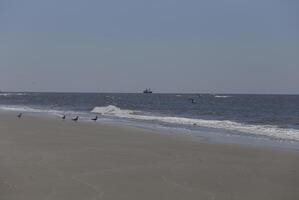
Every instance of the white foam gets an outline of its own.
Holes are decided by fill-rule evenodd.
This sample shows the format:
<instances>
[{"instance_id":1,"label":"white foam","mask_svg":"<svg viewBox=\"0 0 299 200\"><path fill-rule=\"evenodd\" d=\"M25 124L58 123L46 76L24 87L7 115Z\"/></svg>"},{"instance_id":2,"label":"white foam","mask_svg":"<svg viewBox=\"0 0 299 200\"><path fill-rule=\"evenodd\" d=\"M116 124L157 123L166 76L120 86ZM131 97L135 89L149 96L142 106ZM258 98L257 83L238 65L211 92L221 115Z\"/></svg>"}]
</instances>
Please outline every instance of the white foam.
<instances>
[{"instance_id":1,"label":"white foam","mask_svg":"<svg viewBox=\"0 0 299 200\"><path fill-rule=\"evenodd\" d=\"M28 94L25 93L0 93L0 96L8 97L9 96L23 96Z\"/></svg>"},{"instance_id":2,"label":"white foam","mask_svg":"<svg viewBox=\"0 0 299 200\"><path fill-rule=\"evenodd\" d=\"M218 98L230 98L231 96L220 95L216 95L213 97Z\"/></svg>"},{"instance_id":3,"label":"white foam","mask_svg":"<svg viewBox=\"0 0 299 200\"><path fill-rule=\"evenodd\" d=\"M181 117L159 116L155 116L147 114L135 114L139 111L128 110L124 110L112 105L104 107L95 107L91 112L100 114L104 116L108 116L122 118L148 121L154 121L172 124L185 125L195 125L203 127L223 129L227 130L253 134L256 135L272 137L277 139L281 139L294 140L299 141L299 130L287 128L280 128L276 126L270 125L252 125L246 124L225 120L208 120L188 118Z\"/></svg>"},{"instance_id":4,"label":"white foam","mask_svg":"<svg viewBox=\"0 0 299 200\"><path fill-rule=\"evenodd\" d=\"M54 110L50 110L34 108L26 106L15 106L11 105L11 106L6 105L4 106L0 106L1 111L2 110L11 111L22 112L39 113L43 113L47 112L55 114L55 113L59 113L62 111Z\"/></svg>"},{"instance_id":5,"label":"white foam","mask_svg":"<svg viewBox=\"0 0 299 200\"><path fill-rule=\"evenodd\" d=\"M91 112L100 114L104 115L108 115L123 116L129 116L130 114L134 114L134 111L130 110L123 110L115 106L111 105L104 107L95 107Z\"/></svg>"},{"instance_id":6,"label":"white foam","mask_svg":"<svg viewBox=\"0 0 299 200\"><path fill-rule=\"evenodd\" d=\"M43 108L44 109L35 108L27 106L9 105L2 105L1 107L0 105L0 110L16 112L31 113L43 113L50 114L56 116L71 115L69 116L75 115L79 115L84 118L86 114L87 113L82 112L68 111L57 110L53 109L49 109Z\"/></svg>"}]
</instances>

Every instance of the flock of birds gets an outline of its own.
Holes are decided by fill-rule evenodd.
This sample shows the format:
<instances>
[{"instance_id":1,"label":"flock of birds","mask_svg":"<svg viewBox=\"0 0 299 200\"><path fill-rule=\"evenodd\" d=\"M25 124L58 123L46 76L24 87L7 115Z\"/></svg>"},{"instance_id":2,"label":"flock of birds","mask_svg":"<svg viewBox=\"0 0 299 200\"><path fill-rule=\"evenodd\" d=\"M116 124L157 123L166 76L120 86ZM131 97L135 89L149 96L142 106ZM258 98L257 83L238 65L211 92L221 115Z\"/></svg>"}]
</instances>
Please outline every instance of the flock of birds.
<instances>
[{"instance_id":1,"label":"flock of birds","mask_svg":"<svg viewBox=\"0 0 299 200\"><path fill-rule=\"evenodd\" d=\"M77 117L72 117L71 120L75 122L79 121L79 116L75 116ZM98 120L98 116L96 116L90 120L92 120L92 121L96 122ZM23 113L19 113L17 116L18 119L21 119L23 115ZM63 120L66 120L66 115L64 115L60 118Z\"/></svg>"}]
</instances>

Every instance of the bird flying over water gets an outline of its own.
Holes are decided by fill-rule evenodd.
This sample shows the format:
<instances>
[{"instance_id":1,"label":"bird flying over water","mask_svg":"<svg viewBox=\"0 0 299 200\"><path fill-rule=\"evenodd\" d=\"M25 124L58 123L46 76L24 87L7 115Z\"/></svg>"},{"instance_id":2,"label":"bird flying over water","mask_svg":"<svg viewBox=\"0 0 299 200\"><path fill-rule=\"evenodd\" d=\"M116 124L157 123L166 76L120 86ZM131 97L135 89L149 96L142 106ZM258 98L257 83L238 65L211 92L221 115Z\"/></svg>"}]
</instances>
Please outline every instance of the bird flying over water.
<instances>
[{"instance_id":1,"label":"bird flying over water","mask_svg":"<svg viewBox=\"0 0 299 200\"><path fill-rule=\"evenodd\" d=\"M196 103L196 102L194 98L189 98L189 99L193 105L194 104Z\"/></svg>"}]
</instances>

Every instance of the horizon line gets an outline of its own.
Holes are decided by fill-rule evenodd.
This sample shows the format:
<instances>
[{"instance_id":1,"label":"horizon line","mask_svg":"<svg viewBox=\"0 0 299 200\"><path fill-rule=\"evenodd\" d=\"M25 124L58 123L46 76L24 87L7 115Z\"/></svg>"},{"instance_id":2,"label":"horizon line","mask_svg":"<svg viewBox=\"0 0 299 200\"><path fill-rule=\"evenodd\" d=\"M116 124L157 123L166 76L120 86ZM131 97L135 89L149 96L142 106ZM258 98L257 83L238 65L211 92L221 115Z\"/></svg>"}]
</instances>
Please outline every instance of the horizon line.
<instances>
[{"instance_id":1,"label":"horizon line","mask_svg":"<svg viewBox=\"0 0 299 200\"><path fill-rule=\"evenodd\" d=\"M72 94L70 93L77 94L143 94L143 92L104 92L86 91L87 92L81 91L1 91L0 89L0 93L53 93L64 94L62 93L68 94ZM225 92L155 92L152 94L207 94L214 95L218 94L233 95L299 95L299 93L253 93L247 92L249 93L243 92L231 92L233 93Z\"/></svg>"}]
</instances>

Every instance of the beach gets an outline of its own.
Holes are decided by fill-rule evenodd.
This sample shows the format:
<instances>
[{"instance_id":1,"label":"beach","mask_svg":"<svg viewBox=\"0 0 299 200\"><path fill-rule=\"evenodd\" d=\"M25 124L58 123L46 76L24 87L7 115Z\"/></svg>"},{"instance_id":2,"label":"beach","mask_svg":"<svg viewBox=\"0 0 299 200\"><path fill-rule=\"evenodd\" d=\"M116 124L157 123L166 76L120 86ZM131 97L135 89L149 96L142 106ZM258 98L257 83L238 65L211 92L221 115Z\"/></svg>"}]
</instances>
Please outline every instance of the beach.
<instances>
[{"instance_id":1,"label":"beach","mask_svg":"<svg viewBox=\"0 0 299 200\"><path fill-rule=\"evenodd\" d=\"M59 118L29 115L24 115L22 119L17 119L14 112L0 112L0 200L39 200L43 199L52 200L75 200L118 199L137 200L167 199L171 200L192 199L208 199L215 200L220 199L265 200L269 199L299 200L299 154L297 150L257 147L233 144L218 144L182 135L173 135L156 131L118 125L98 123L64 121Z\"/></svg>"}]
</instances>

